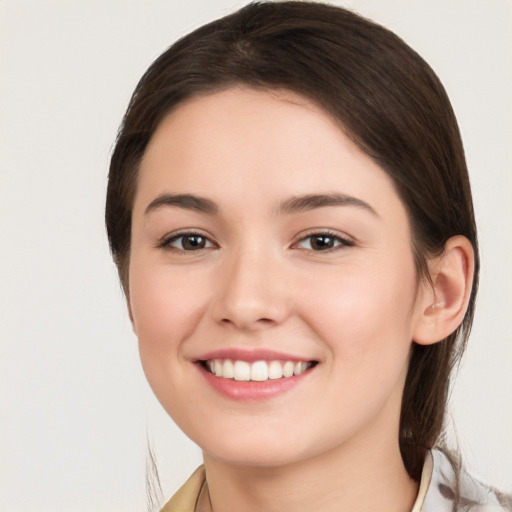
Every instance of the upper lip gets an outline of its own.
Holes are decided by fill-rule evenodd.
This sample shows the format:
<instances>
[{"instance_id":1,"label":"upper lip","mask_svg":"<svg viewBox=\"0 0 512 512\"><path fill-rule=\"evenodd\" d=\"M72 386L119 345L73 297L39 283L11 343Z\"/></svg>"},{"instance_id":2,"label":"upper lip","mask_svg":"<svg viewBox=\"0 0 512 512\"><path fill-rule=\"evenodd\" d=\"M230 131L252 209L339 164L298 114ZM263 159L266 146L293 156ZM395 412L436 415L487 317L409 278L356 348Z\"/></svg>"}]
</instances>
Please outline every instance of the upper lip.
<instances>
[{"instance_id":1,"label":"upper lip","mask_svg":"<svg viewBox=\"0 0 512 512\"><path fill-rule=\"evenodd\" d=\"M301 361L313 361L314 359L309 358L269 349L256 349L234 348L225 348L208 352L200 356L195 360L202 361L217 359L224 359L239 360L248 362L261 361L269 361L276 360L300 362Z\"/></svg>"}]
</instances>

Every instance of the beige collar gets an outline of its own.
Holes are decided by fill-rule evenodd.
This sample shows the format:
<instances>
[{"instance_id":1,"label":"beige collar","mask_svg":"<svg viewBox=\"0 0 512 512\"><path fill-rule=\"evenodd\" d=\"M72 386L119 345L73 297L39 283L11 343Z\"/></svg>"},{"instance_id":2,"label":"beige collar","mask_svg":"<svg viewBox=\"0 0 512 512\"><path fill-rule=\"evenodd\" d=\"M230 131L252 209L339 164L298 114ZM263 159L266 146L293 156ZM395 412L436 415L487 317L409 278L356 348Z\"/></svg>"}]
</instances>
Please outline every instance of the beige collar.
<instances>
[{"instance_id":1,"label":"beige collar","mask_svg":"<svg viewBox=\"0 0 512 512\"><path fill-rule=\"evenodd\" d=\"M432 456L431 452L427 452L425 458L424 464L421 477L419 491L411 512L421 512L426 495L429 488L433 470L433 463Z\"/></svg>"}]
</instances>

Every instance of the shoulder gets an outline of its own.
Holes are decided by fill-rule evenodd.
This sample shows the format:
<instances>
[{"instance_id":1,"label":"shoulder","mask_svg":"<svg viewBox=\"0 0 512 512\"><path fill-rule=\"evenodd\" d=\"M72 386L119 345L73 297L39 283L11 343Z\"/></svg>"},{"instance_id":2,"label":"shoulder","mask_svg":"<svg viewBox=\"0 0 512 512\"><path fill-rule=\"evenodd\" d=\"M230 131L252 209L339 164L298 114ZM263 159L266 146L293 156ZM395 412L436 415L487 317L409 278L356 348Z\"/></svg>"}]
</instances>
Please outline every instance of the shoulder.
<instances>
[{"instance_id":1,"label":"shoulder","mask_svg":"<svg viewBox=\"0 0 512 512\"><path fill-rule=\"evenodd\" d=\"M205 473L204 466L200 466L190 477L185 483L173 496L162 509L161 512L194 512L197 500L200 494L202 488L205 482Z\"/></svg>"},{"instance_id":2,"label":"shoulder","mask_svg":"<svg viewBox=\"0 0 512 512\"><path fill-rule=\"evenodd\" d=\"M463 469L456 473L446 454L440 450L434 449L431 453L433 465L431 478L421 512L512 512L512 496L501 493L492 487L481 482Z\"/></svg>"}]
</instances>

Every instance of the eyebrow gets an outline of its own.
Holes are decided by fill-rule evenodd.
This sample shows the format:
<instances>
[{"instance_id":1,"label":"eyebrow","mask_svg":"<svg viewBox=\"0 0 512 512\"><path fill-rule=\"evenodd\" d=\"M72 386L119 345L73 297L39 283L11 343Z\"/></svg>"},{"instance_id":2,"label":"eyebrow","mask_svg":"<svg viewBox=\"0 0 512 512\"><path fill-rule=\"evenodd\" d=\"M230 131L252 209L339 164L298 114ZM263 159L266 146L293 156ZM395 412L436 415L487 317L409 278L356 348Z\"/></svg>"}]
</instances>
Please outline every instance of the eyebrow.
<instances>
[{"instance_id":1,"label":"eyebrow","mask_svg":"<svg viewBox=\"0 0 512 512\"><path fill-rule=\"evenodd\" d=\"M293 197L281 204L279 211L288 214L299 213L323 207L338 206L353 206L364 209L376 216L379 217L379 215L371 205L360 199L343 194L335 193L329 194L315 194Z\"/></svg>"},{"instance_id":2,"label":"eyebrow","mask_svg":"<svg viewBox=\"0 0 512 512\"><path fill-rule=\"evenodd\" d=\"M343 194L335 193L329 194L312 194L293 197L281 203L278 209L279 213L289 214L300 213L318 208L334 206L353 206L364 209L376 216L379 216L372 206L365 202L357 198ZM174 206L211 215L215 215L219 213L219 208L217 204L209 199L191 194L161 194L148 205L145 210L145 215L164 206Z\"/></svg>"},{"instance_id":3,"label":"eyebrow","mask_svg":"<svg viewBox=\"0 0 512 512\"><path fill-rule=\"evenodd\" d=\"M214 215L218 213L219 209L216 203L206 198L190 194L161 194L148 205L145 210L145 215L164 206L174 206L207 214Z\"/></svg>"}]
</instances>

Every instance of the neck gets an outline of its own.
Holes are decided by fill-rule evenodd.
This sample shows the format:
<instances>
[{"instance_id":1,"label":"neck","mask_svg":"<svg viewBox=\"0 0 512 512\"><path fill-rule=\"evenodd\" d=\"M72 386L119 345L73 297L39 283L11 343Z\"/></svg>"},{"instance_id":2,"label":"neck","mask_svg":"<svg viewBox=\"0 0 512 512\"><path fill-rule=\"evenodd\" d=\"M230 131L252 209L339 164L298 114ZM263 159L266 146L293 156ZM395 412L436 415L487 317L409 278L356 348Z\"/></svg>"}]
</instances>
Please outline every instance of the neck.
<instances>
[{"instance_id":1,"label":"neck","mask_svg":"<svg viewBox=\"0 0 512 512\"><path fill-rule=\"evenodd\" d=\"M310 512L317 509L326 512L358 511L407 512L411 510L418 491L418 484L409 477L402 462L398 442L378 445L377 450L374 443L352 441L348 444L311 459L278 467L253 467L234 465L221 461L205 453L205 466L209 492L198 506L198 511L226 512L235 510L239 512L254 512L264 510L268 512Z\"/></svg>"}]
</instances>

